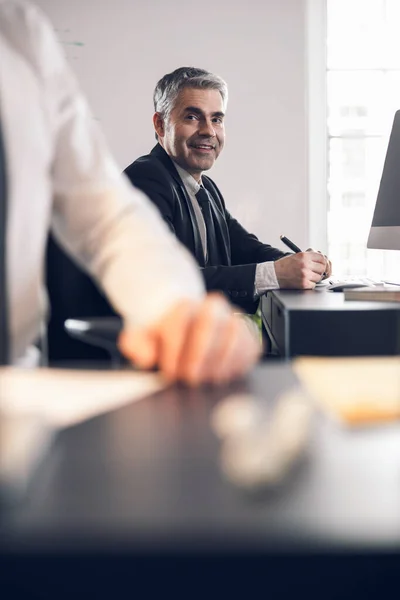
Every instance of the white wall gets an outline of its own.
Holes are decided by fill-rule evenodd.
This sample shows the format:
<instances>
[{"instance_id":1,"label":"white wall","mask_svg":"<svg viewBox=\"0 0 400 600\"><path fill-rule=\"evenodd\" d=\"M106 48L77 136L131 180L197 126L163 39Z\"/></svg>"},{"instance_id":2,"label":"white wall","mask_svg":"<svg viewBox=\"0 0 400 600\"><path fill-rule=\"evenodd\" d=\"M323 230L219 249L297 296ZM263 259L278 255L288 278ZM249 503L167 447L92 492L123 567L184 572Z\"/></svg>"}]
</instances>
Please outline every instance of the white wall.
<instances>
[{"instance_id":1,"label":"white wall","mask_svg":"<svg viewBox=\"0 0 400 600\"><path fill-rule=\"evenodd\" d=\"M216 72L228 82L230 97L226 122L227 137L225 149L210 173L223 193L229 209L243 224L267 242L280 247L279 234L284 233L301 246L308 245L306 74L306 0L68 0L36 0L52 20L69 59L89 99L94 115L101 123L113 151L122 169L140 155L149 152L154 143L152 124L152 93L157 80L164 74L184 65L198 66Z\"/></svg>"}]
</instances>

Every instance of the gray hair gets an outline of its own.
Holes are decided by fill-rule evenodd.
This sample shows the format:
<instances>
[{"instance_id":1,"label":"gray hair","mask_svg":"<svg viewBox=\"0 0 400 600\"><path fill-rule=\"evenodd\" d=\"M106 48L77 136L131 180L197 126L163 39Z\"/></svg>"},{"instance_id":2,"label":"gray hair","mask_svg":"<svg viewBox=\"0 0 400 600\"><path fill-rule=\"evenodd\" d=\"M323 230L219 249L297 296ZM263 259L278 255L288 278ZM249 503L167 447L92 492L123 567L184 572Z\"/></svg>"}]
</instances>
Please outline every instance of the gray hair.
<instances>
[{"instance_id":1,"label":"gray hair","mask_svg":"<svg viewBox=\"0 0 400 600\"><path fill-rule=\"evenodd\" d=\"M225 110L228 98L228 90L226 82L220 77L205 70L192 67L180 67L171 73L164 75L157 84L153 94L154 110L159 113L165 119L167 120L173 108L178 95L183 88L190 88L214 89L220 92Z\"/></svg>"}]
</instances>

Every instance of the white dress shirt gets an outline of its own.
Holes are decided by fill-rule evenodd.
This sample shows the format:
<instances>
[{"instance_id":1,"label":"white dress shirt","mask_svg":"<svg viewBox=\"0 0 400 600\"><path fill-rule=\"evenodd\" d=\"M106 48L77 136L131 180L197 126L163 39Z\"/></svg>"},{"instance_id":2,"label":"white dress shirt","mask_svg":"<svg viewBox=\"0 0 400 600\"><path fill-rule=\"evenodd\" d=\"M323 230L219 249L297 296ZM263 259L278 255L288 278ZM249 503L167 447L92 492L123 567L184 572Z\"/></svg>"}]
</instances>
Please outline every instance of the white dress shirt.
<instances>
[{"instance_id":1,"label":"white dress shirt","mask_svg":"<svg viewBox=\"0 0 400 600\"><path fill-rule=\"evenodd\" d=\"M173 162L180 176L191 201L194 209L202 243L203 250L205 258L207 257L207 241L206 226L202 212L196 197L196 194L199 190L201 186L194 178L194 177L174 161ZM255 276L254 295L256 297L260 296L269 290L276 289L280 287L276 276L274 260L257 264Z\"/></svg>"},{"instance_id":2,"label":"white dress shirt","mask_svg":"<svg viewBox=\"0 0 400 600\"><path fill-rule=\"evenodd\" d=\"M0 0L0 111L6 156L8 192L7 263L12 360L16 362L24 356L28 348L38 337L45 314L43 279L45 245L50 225L61 243L97 280L118 312L133 326L142 326L156 321L181 298L200 298L204 293L203 283L194 260L169 231L150 202L123 177L110 155L78 85L67 64L51 25L37 8L29 4Z\"/></svg>"}]
</instances>

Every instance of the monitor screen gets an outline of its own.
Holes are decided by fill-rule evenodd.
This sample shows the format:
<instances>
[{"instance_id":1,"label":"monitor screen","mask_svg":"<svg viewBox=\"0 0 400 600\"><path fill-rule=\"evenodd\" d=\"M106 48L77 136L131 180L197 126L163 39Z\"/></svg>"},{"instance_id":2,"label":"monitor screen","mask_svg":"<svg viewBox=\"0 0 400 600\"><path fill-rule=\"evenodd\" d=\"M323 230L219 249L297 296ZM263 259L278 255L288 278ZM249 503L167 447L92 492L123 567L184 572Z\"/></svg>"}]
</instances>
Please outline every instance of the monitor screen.
<instances>
[{"instance_id":1,"label":"monitor screen","mask_svg":"<svg viewBox=\"0 0 400 600\"><path fill-rule=\"evenodd\" d=\"M373 249L377 249L400 250L400 110L395 113L394 120L388 146L377 198L371 227L367 243L367 247Z\"/></svg>"}]
</instances>

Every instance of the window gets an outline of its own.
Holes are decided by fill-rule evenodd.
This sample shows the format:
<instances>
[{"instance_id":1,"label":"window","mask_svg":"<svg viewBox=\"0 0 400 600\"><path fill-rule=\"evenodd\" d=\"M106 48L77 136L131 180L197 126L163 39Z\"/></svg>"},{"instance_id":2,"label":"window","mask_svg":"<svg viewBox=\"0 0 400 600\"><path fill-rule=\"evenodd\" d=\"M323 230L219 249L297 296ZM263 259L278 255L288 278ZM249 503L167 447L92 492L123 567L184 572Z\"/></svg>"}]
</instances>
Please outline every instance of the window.
<instances>
[{"instance_id":1,"label":"window","mask_svg":"<svg viewBox=\"0 0 400 600\"><path fill-rule=\"evenodd\" d=\"M328 252L333 262L335 273L340 276L351 275L400 280L400 251L367 250L366 245L389 136L395 111L400 108L400 0L327 0L327 12L326 16L327 34L327 157L328 220L327 224Z\"/></svg>"}]
</instances>

